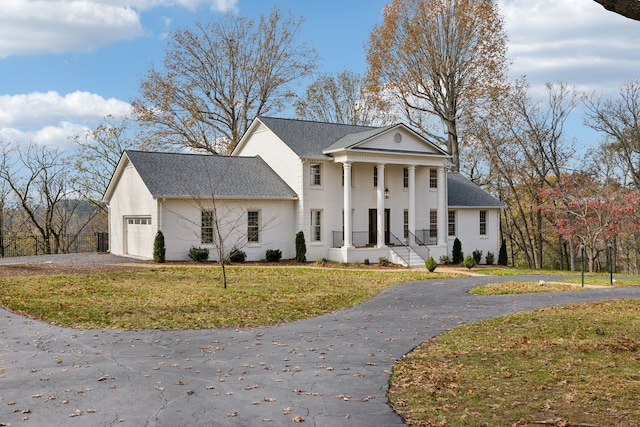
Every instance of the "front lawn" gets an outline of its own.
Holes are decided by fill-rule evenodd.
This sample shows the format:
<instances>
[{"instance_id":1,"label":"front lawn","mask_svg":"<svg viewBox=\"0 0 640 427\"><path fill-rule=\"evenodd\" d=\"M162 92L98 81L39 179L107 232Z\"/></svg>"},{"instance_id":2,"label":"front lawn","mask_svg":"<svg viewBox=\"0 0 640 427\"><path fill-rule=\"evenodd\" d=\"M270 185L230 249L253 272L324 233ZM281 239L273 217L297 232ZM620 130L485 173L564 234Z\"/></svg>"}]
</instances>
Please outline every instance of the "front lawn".
<instances>
[{"instance_id":1,"label":"front lawn","mask_svg":"<svg viewBox=\"0 0 640 427\"><path fill-rule=\"evenodd\" d=\"M0 304L14 312L62 326L82 328L175 329L271 325L316 316L349 307L370 299L382 290L394 284L444 276L423 271L391 269L386 270L335 268L227 266L228 289L223 289L220 283L220 267L160 267L137 269L131 271L84 275L65 275L4 278L0 284Z\"/></svg>"},{"instance_id":2,"label":"front lawn","mask_svg":"<svg viewBox=\"0 0 640 427\"><path fill-rule=\"evenodd\" d=\"M400 360L394 369L390 382L389 398L393 407L411 426L612 426L629 427L640 425L640 406L636 403L640 392L640 300L627 300L592 303L550 308L515 314L462 326L424 343Z\"/></svg>"}]
</instances>

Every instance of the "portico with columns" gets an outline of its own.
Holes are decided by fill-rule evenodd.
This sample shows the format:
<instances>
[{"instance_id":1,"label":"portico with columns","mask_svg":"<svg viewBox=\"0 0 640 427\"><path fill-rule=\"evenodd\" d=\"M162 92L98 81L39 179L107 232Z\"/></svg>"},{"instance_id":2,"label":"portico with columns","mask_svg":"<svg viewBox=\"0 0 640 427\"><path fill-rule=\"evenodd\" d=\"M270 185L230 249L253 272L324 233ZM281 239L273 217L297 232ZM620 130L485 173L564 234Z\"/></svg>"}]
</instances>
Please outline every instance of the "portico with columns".
<instances>
[{"instance_id":1,"label":"portico with columns","mask_svg":"<svg viewBox=\"0 0 640 427\"><path fill-rule=\"evenodd\" d=\"M329 251L329 259L342 262L363 262L368 259L375 263L380 258L416 256L416 264L431 256L436 259L447 254L447 203L446 164L449 156L438 148L428 143L403 126L372 137L363 134L364 140L331 147L325 151L342 170L342 231L333 229L333 244Z\"/></svg>"}]
</instances>

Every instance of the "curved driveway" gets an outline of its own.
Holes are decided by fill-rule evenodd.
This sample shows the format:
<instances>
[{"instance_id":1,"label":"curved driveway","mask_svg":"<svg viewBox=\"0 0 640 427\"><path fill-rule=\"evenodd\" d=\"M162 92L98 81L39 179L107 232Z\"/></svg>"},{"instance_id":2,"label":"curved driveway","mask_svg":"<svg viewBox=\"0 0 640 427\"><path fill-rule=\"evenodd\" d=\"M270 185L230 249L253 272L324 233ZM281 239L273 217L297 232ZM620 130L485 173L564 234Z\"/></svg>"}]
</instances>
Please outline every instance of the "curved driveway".
<instances>
[{"instance_id":1,"label":"curved driveway","mask_svg":"<svg viewBox=\"0 0 640 427\"><path fill-rule=\"evenodd\" d=\"M320 317L273 327L179 331L106 331L65 329L24 318L0 309L0 425L31 426L287 426L303 420L306 426L403 426L403 421L388 407L386 394L389 372L395 360L425 340L461 324L523 310L583 301L640 297L640 287L592 290L572 293L552 293L488 297L471 296L467 292L471 286L503 280L489 277L471 277L460 279L432 280L402 284L388 289L372 300L352 308ZM537 277L509 277L504 280L539 280Z\"/></svg>"}]
</instances>

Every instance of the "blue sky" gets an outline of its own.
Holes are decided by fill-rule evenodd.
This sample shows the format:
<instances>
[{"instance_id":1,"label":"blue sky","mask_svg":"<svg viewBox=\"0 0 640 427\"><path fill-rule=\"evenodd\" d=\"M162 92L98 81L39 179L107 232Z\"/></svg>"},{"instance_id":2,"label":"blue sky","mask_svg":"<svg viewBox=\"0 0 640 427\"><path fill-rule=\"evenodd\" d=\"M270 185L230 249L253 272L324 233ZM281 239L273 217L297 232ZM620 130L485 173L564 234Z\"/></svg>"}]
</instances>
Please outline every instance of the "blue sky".
<instances>
[{"instance_id":1,"label":"blue sky","mask_svg":"<svg viewBox=\"0 0 640 427\"><path fill-rule=\"evenodd\" d=\"M70 147L69 137L84 132L107 114L118 115L126 114L131 100L137 96L139 81L152 64L161 65L167 31L192 25L196 20L207 21L229 12L256 18L261 13L268 14L273 5L305 18L302 35L319 53L323 72L337 72L346 67L362 73L366 70L364 47L373 26L381 22L383 8L389 0L26 0L0 0L0 140L7 142L35 142L63 148ZM533 86L532 93L540 93L545 82L563 81L579 88L614 93L625 80L640 77L640 23L612 14L590 0L499 0L509 38L509 56L513 59L512 76L526 75ZM581 138L592 139L596 137L582 130L580 115L575 114L570 131Z\"/></svg>"}]
</instances>

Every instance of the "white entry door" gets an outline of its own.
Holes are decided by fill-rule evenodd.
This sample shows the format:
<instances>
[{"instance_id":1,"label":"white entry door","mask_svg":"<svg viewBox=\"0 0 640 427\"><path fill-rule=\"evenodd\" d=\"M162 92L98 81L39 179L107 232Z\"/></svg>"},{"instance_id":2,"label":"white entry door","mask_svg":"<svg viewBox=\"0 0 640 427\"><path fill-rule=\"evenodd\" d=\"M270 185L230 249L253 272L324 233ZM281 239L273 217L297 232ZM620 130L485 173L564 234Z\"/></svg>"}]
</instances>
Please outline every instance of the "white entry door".
<instances>
[{"instance_id":1,"label":"white entry door","mask_svg":"<svg viewBox=\"0 0 640 427\"><path fill-rule=\"evenodd\" d=\"M150 217L136 217L134 218L126 218L125 222L126 226L126 253L130 255L146 258L152 258L153 254L153 238L154 240L153 230Z\"/></svg>"}]
</instances>

